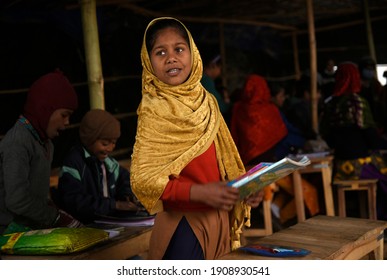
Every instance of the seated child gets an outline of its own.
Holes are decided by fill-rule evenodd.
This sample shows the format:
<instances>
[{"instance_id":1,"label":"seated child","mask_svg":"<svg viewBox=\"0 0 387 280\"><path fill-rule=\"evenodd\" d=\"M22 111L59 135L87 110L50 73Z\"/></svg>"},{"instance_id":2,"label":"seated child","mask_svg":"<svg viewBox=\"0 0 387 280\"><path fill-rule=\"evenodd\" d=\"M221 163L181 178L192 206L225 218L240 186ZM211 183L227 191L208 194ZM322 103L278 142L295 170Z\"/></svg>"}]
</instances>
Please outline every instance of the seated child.
<instances>
[{"instance_id":1,"label":"seated child","mask_svg":"<svg viewBox=\"0 0 387 280\"><path fill-rule=\"evenodd\" d=\"M136 212L141 209L131 190L129 171L119 165L118 161L108 155L114 150L117 140L120 136L120 124L118 120L107 111L99 109L91 109L83 118L80 125L80 144L74 146L64 160L59 179L58 188L54 198L57 204L81 221L85 223L92 223L99 215L114 215L119 210Z\"/></svg>"},{"instance_id":2,"label":"seated child","mask_svg":"<svg viewBox=\"0 0 387 280\"><path fill-rule=\"evenodd\" d=\"M60 135L65 128L70 124L70 117L78 105L78 97L68 78L58 69L42 76L33 83L29 89L22 113L11 128L0 142L0 234L5 234L33 229L41 229L59 227L82 227L81 223L62 210L57 208L48 198L51 167L54 151L53 139Z\"/></svg>"}]
</instances>

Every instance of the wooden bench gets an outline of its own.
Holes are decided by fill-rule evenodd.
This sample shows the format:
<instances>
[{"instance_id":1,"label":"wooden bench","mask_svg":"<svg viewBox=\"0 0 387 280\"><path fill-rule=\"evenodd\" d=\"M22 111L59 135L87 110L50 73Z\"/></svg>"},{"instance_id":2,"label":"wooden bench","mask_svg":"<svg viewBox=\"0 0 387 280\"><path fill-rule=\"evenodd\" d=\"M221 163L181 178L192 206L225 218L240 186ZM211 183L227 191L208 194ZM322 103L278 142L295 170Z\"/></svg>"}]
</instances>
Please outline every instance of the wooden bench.
<instances>
[{"instance_id":1,"label":"wooden bench","mask_svg":"<svg viewBox=\"0 0 387 280\"><path fill-rule=\"evenodd\" d=\"M364 258L368 258L382 260L384 252L384 231L387 227L387 221L378 221L366 219L354 218L345 218L334 216L323 216L319 215L268 236L260 238L253 243L258 244L266 244L282 246L289 246L301 248L311 251L308 255L300 257L290 257L284 259L312 260L331 260L350 259L355 260ZM237 250L225 255L220 259L229 260L268 260L283 259L285 258L278 258L261 256Z\"/></svg>"},{"instance_id":2,"label":"wooden bench","mask_svg":"<svg viewBox=\"0 0 387 280\"><path fill-rule=\"evenodd\" d=\"M376 203L377 179L361 179L357 180L336 180L332 183L337 187L338 201L338 213L340 217L346 217L346 204L345 191L367 191L368 203L368 214L370 219L377 219L376 207Z\"/></svg>"},{"instance_id":3,"label":"wooden bench","mask_svg":"<svg viewBox=\"0 0 387 280\"><path fill-rule=\"evenodd\" d=\"M331 167L332 169L333 156L325 156L321 157L310 157L311 163L310 165L303 168L295 171L293 174L294 191L296 207L298 223L304 221L306 216L305 214L305 210L303 193L301 179L302 174L311 173L319 173L321 174L325 205L326 215L331 216L335 215L333 198L332 191L332 186L331 182L332 172Z\"/></svg>"}]
</instances>

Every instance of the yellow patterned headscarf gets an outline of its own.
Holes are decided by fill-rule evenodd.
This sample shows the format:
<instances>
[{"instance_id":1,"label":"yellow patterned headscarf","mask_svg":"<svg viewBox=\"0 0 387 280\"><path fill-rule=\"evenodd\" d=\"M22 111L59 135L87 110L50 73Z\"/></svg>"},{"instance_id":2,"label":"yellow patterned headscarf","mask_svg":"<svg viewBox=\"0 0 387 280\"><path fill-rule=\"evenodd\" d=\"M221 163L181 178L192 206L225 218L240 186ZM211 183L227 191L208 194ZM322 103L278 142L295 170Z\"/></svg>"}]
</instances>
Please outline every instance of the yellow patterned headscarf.
<instances>
[{"instance_id":1,"label":"yellow patterned headscarf","mask_svg":"<svg viewBox=\"0 0 387 280\"><path fill-rule=\"evenodd\" d=\"M143 68L142 79L142 100L137 110L138 120L136 139L133 150L131 168L131 182L134 193L149 212L153 214L163 210L163 206L160 198L168 182L171 175L178 177L183 169L191 160L204 152L215 142L218 164L222 180L231 180L244 173L245 169L227 126L219 110L215 97L206 91L200 82L203 70L202 61L198 50L188 29L179 20L172 18L165 17L152 20L145 31L141 53L141 59ZM156 77L153 70L146 46L146 37L148 29L156 22L165 19L173 19L180 23L185 29L188 35L192 62L192 69L189 78L182 84L175 86L165 84ZM237 248L239 244L239 237L243 224L249 225L250 208L241 202L234 209L230 218L232 230L232 248Z\"/></svg>"}]
</instances>

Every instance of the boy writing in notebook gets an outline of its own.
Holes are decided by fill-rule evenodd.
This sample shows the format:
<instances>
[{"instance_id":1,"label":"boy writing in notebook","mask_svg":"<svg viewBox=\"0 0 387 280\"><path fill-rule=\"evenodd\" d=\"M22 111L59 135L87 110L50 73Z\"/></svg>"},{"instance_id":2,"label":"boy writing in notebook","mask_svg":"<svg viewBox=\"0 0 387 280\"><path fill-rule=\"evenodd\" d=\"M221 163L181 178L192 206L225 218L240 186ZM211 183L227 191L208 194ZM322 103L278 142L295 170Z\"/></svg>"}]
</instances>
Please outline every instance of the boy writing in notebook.
<instances>
[{"instance_id":1,"label":"boy writing in notebook","mask_svg":"<svg viewBox=\"0 0 387 280\"><path fill-rule=\"evenodd\" d=\"M132 212L136 213L140 209L130 187L129 171L121 166L114 158L110 156L115 148L117 140L120 136L120 124L118 120L107 111L99 109L91 109L83 118L81 122L79 134L80 138L80 144L74 146L64 160L59 180L57 193L55 197L56 202L73 215L85 223L91 223L99 216L107 216L114 215L121 211Z\"/></svg>"}]
</instances>

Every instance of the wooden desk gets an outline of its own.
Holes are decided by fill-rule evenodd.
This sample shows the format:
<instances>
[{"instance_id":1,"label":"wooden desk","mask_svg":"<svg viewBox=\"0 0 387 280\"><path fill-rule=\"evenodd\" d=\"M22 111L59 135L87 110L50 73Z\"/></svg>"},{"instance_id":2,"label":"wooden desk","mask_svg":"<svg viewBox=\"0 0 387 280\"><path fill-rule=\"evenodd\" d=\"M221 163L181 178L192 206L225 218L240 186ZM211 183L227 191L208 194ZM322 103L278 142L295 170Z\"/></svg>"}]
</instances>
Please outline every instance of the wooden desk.
<instances>
[{"instance_id":1,"label":"wooden desk","mask_svg":"<svg viewBox=\"0 0 387 280\"><path fill-rule=\"evenodd\" d=\"M314 260L322 260L361 259L371 253L371 257L379 260L383 260L384 230L387 226L387 221L378 221L366 219L333 217L327 216L315 216L305 221L265 237L259 239L258 244L266 244L282 246L290 246L302 248L311 251L309 255L298 257L275 258L255 255L237 250L224 256L220 259L239 260L273 260L277 259Z\"/></svg>"},{"instance_id":2,"label":"wooden desk","mask_svg":"<svg viewBox=\"0 0 387 280\"><path fill-rule=\"evenodd\" d=\"M5 260L75 260L79 259L86 260L122 260L127 259L147 251L149 248L149 243L152 227L127 227L124 232L123 232L118 236L103 242L80 252L60 255L6 255L2 254L1 258Z\"/></svg>"},{"instance_id":3,"label":"wooden desk","mask_svg":"<svg viewBox=\"0 0 387 280\"><path fill-rule=\"evenodd\" d=\"M304 168L300 169L292 173L294 188L295 200L297 215L298 222L301 222L305 220L305 210L303 193L301 181L301 174L308 173L321 173L324 195L326 214L329 216L334 216L335 214L333 198L332 191L332 166L333 156L325 156L327 157L316 158L310 157L311 164Z\"/></svg>"}]
</instances>

